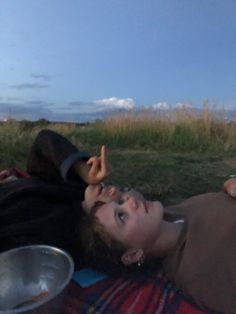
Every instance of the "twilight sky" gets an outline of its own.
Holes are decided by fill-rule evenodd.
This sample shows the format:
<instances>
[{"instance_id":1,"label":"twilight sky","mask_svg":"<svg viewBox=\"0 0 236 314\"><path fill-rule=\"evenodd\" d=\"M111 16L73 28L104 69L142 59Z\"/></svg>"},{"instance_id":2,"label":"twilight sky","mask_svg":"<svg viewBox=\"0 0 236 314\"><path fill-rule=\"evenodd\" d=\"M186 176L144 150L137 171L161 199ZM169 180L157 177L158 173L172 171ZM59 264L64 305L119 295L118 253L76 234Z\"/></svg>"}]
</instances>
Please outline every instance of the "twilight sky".
<instances>
[{"instance_id":1,"label":"twilight sky","mask_svg":"<svg viewBox=\"0 0 236 314\"><path fill-rule=\"evenodd\" d=\"M209 99L210 103L236 109L236 0L78 0L0 0L0 120L7 116L30 119L46 118L50 120L63 120L70 121L87 119L94 114L113 108L130 108L142 106L151 106L158 107L164 104L189 103L199 108L205 99Z\"/></svg>"}]
</instances>

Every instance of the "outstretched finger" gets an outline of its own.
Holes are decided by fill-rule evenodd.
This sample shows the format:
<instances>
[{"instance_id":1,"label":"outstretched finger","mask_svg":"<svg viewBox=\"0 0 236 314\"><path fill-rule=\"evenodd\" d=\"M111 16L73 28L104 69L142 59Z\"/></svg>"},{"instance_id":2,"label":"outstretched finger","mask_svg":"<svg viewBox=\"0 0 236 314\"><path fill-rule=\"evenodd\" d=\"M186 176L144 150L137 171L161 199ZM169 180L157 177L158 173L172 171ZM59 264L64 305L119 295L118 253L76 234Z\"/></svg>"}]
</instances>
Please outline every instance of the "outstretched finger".
<instances>
[{"instance_id":1,"label":"outstretched finger","mask_svg":"<svg viewBox=\"0 0 236 314\"><path fill-rule=\"evenodd\" d=\"M106 156L106 152L105 145L102 145L101 150L101 156L100 160L101 166L101 172L103 176L104 174L104 177L107 173L107 169Z\"/></svg>"}]
</instances>

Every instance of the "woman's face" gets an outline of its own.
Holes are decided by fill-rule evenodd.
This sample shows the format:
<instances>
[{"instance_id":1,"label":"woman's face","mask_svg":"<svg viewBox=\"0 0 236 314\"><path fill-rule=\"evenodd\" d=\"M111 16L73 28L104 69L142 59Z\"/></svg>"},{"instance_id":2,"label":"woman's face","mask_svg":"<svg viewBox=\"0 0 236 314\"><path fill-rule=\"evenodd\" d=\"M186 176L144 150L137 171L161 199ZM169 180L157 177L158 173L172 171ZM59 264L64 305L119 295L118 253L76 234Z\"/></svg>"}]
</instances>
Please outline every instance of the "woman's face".
<instances>
[{"instance_id":1,"label":"woman's face","mask_svg":"<svg viewBox=\"0 0 236 314\"><path fill-rule=\"evenodd\" d=\"M163 216L163 207L161 203L157 201L153 202L146 201L144 198L140 198L133 196L129 196L123 201L114 201L100 206L95 215L100 223L102 224L106 232L114 239L120 242L128 249L142 249L144 250L150 248L156 240L160 231L160 226Z\"/></svg>"},{"instance_id":2,"label":"woman's face","mask_svg":"<svg viewBox=\"0 0 236 314\"><path fill-rule=\"evenodd\" d=\"M90 185L86 187L85 194L83 203L83 207L86 213L89 213L94 204L99 201L106 203L109 203L113 201L119 201L124 200L130 195L134 196L137 198L144 199L144 197L138 192L132 189L120 189L119 187L112 185L107 185L100 184L96 185Z\"/></svg>"}]
</instances>

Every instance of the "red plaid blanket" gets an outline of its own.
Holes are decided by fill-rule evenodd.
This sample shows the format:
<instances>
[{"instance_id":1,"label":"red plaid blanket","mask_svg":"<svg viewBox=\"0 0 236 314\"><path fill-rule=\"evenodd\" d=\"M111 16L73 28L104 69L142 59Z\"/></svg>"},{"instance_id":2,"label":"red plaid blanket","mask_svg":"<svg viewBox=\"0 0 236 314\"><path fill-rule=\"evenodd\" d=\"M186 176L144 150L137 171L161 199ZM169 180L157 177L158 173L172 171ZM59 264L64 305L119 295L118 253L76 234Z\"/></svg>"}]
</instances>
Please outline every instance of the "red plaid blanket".
<instances>
[{"instance_id":1,"label":"red plaid blanket","mask_svg":"<svg viewBox=\"0 0 236 314\"><path fill-rule=\"evenodd\" d=\"M70 314L140 314L199 314L208 313L201 310L190 302L162 273L159 273L152 277L142 277L138 279L118 279L110 278L91 286L87 288L81 288L76 282L72 281L69 286L68 293L65 302L63 313Z\"/></svg>"}]
</instances>

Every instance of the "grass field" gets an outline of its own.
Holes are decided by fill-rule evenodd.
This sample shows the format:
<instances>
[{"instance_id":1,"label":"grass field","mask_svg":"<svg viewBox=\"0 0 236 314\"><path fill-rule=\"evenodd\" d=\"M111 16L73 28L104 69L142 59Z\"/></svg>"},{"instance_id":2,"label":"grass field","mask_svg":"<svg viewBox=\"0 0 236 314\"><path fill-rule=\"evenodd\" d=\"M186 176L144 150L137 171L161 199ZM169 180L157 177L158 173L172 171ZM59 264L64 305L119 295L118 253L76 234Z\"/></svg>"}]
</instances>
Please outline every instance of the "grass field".
<instances>
[{"instance_id":1,"label":"grass field","mask_svg":"<svg viewBox=\"0 0 236 314\"><path fill-rule=\"evenodd\" d=\"M236 161L234 157L236 153L236 123L228 123L223 116L206 109L200 114L183 109L170 116L157 115L156 117L145 112L140 116L134 112L129 115L112 118L87 125L65 124L48 124L45 120L33 123L25 121L21 122L11 121L0 125L0 168L5 168L9 166L17 166L24 169L30 145L38 132L43 128L51 128L63 134L78 147L97 155L101 145L106 143L107 151L107 158L112 167L112 173L108 181L117 185L133 187L152 199L158 198L165 203L174 203L187 197L201 193L220 190L223 182L231 175L236 173Z\"/></svg>"}]
</instances>

